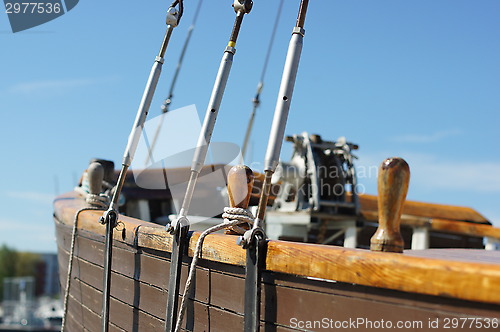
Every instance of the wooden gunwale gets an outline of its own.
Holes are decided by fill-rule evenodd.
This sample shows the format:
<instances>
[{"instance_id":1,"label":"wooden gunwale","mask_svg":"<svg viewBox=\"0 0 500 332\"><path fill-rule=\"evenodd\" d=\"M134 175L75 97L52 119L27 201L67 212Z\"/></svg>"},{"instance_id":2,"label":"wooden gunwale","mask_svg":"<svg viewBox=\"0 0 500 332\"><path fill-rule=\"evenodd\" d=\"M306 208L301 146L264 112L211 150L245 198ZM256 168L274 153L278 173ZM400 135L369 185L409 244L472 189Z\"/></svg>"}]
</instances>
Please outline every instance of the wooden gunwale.
<instances>
[{"instance_id":1,"label":"wooden gunwale","mask_svg":"<svg viewBox=\"0 0 500 332\"><path fill-rule=\"evenodd\" d=\"M469 316L500 318L500 306L415 294L370 287L308 279L265 271L263 277L261 324L264 330L279 331L292 331L292 319L320 320L325 317L333 317L339 320L360 317L371 319L408 319L426 321L430 318L441 320ZM167 297L166 289L169 266L169 254L146 248L137 248L118 241L113 255L111 301L111 322L119 331L146 330L160 330ZM188 331L226 331L243 330L244 267L201 260L196 273L196 286L186 318ZM104 246L102 237L81 229L76 240L69 314L74 314L79 323L91 330L100 323L101 293L103 256ZM62 284L64 285L71 237L71 226L56 221ZM181 292L185 281L189 259L184 262L181 284Z\"/></svg>"},{"instance_id":2,"label":"wooden gunwale","mask_svg":"<svg viewBox=\"0 0 500 332\"><path fill-rule=\"evenodd\" d=\"M496 304L500 304L500 258L499 264L468 261L461 261L416 257L406 255L387 253L377 253L358 249L279 241L269 241L266 263L266 270L281 273L336 281L374 287L428 295L442 296L464 300ZM132 218L120 216L122 231L115 232L115 241L137 248L147 248L167 252L171 251L172 238L162 226ZM245 251L235 243L235 236L214 234L207 237L204 244L202 256L205 260L241 266L245 265ZM60 197L54 202L56 219L68 225L72 224L75 212L85 205L75 192ZM97 222L102 212L96 211L83 211L79 218L79 229L98 235L104 236L104 227ZM190 239L188 255L192 256L199 233L193 233Z\"/></svg>"}]
</instances>

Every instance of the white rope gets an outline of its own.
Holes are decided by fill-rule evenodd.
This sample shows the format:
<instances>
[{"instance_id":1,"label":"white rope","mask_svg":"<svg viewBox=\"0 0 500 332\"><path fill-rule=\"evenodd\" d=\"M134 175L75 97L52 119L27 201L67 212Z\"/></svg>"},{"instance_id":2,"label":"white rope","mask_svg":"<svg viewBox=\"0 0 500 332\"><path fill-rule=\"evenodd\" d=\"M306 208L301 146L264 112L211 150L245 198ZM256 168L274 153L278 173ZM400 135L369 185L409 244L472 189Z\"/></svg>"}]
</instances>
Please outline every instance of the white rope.
<instances>
[{"instance_id":1,"label":"white rope","mask_svg":"<svg viewBox=\"0 0 500 332\"><path fill-rule=\"evenodd\" d=\"M77 228L79 214L84 211L95 210L101 210L106 209L109 203L109 196L103 195L104 194L99 195L89 194L87 192L85 200L89 204L93 205L95 206L82 208L78 210L75 214L72 231L71 240L70 252L69 256L68 269L66 277L66 285L64 297L63 308L63 315L61 328L61 332L64 332L66 321L68 309L69 290L71 285L71 277L73 265L74 252L76 240ZM75 191L82 193L81 189Z\"/></svg>"},{"instance_id":2,"label":"white rope","mask_svg":"<svg viewBox=\"0 0 500 332\"><path fill-rule=\"evenodd\" d=\"M223 220L239 220L242 222L239 224L246 223L253 224L254 218L253 214L247 209L240 208L234 207L226 207L222 216ZM247 230L237 225L234 226L228 226L229 229L241 235Z\"/></svg>"},{"instance_id":3,"label":"white rope","mask_svg":"<svg viewBox=\"0 0 500 332\"><path fill-rule=\"evenodd\" d=\"M86 198L86 202L91 205L97 207L101 209L106 209L109 205L110 199L108 195L102 194L98 195L94 194L88 194Z\"/></svg>"},{"instance_id":4,"label":"white rope","mask_svg":"<svg viewBox=\"0 0 500 332\"><path fill-rule=\"evenodd\" d=\"M79 186L74 188L74 190L85 198L86 203L91 205L95 207L98 207L102 209L106 209L109 205L110 201L110 196L106 190L106 193L96 194L92 194L88 193L85 189Z\"/></svg>"},{"instance_id":5,"label":"white rope","mask_svg":"<svg viewBox=\"0 0 500 332\"><path fill-rule=\"evenodd\" d=\"M178 318L177 317L175 332L180 331L187 304L187 298L190 291L192 283L194 279L197 263L202 251L202 247L205 237L214 232L227 228L230 228L242 234L246 231L242 228L236 226L246 222L253 223L254 218L252 213L247 209L239 208L225 207L223 216L224 222L206 229L200 236L197 242L193 256L181 303Z\"/></svg>"}]
</instances>

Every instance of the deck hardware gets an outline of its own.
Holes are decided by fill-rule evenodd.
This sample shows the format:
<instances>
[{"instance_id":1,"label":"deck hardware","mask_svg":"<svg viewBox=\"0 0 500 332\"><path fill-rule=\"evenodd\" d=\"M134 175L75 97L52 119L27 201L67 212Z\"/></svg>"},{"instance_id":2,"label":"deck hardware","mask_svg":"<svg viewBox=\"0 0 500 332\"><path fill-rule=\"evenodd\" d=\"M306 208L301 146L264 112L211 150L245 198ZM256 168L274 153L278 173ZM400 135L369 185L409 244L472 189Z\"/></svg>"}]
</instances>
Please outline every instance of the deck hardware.
<instances>
[{"instance_id":1,"label":"deck hardware","mask_svg":"<svg viewBox=\"0 0 500 332\"><path fill-rule=\"evenodd\" d=\"M264 182L263 192L259 204L259 211L261 214L257 216L251 229L246 231L242 236L238 237L237 244L242 246L246 251L245 282L244 328L244 332L250 332L259 331L260 325L260 305L261 283L261 275L264 268L266 246L267 242L265 233L262 227L262 210L260 206L263 197L268 200L271 182L269 181ZM270 174L266 171L266 178Z\"/></svg>"},{"instance_id":2,"label":"deck hardware","mask_svg":"<svg viewBox=\"0 0 500 332\"><path fill-rule=\"evenodd\" d=\"M187 220L180 220L181 224L178 232L173 235L172 250L170 270L169 278L167 303L165 325L165 331L170 332L175 331L176 321L177 321L178 303L178 296L180 284L182 262L182 258L185 253L188 241L189 224L188 224Z\"/></svg>"},{"instance_id":3,"label":"deck hardware","mask_svg":"<svg viewBox=\"0 0 500 332\"><path fill-rule=\"evenodd\" d=\"M264 220L266 208L271 188L271 179L278 163L288 115L292 97L302 49L303 39L305 32L303 28L309 0L301 0L299 12L296 25L293 29L284 68L276 106L265 159L265 177L256 217L253 228L245 233L237 242L247 250L246 267L245 300L245 317L244 324L246 332L260 331L260 275L263 268L266 243L265 236L262 226Z\"/></svg>"},{"instance_id":4,"label":"deck hardware","mask_svg":"<svg viewBox=\"0 0 500 332\"><path fill-rule=\"evenodd\" d=\"M87 206L80 209L76 212L74 217L72 231L68 265L66 279L66 283L63 301L63 315L61 327L61 331L64 332L66 325L68 309L69 294L71 286L71 278L73 267L74 251L76 243L76 239L78 226L78 218L81 212L92 210L102 210L106 209L109 202L109 197L105 194L102 193L104 179L105 177L105 169L101 163L92 160L84 175L81 186L75 188L76 191L84 195Z\"/></svg>"},{"instance_id":5,"label":"deck hardware","mask_svg":"<svg viewBox=\"0 0 500 332\"><path fill-rule=\"evenodd\" d=\"M254 176L253 172L249 167L242 165L237 165L232 167L227 176L227 180L228 184L227 188L228 192L229 203L232 208L239 208L244 210L247 212L238 211L238 214L246 214L252 220L249 222L243 223L235 227L230 227L226 229L225 234L229 234L233 235L238 234L244 234L244 232L252 227L253 219L254 219L252 214L248 209L249 204L254 183ZM238 218L238 216L232 216L230 219Z\"/></svg>"},{"instance_id":6,"label":"deck hardware","mask_svg":"<svg viewBox=\"0 0 500 332\"><path fill-rule=\"evenodd\" d=\"M253 222L254 218L248 207L252 191L254 180L254 175L251 169L243 165L237 165L232 167L228 174L228 192L230 207L225 207L222 216L224 221L203 231L198 238L195 248L183 294L178 316L175 325L175 332L180 331L187 305L188 297L195 278L197 263L202 254L202 250L204 241L207 236L212 233L220 230L225 229L233 234L243 234L247 228L248 223ZM170 319L171 315L166 318Z\"/></svg>"},{"instance_id":7,"label":"deck hardware","mask_svg":"<svg viewBox=\"0 0 500 332\"><path fill-rule=\"evenodd\" d=\"M246 249L245 285L244 326L244 332L259 331L260 325L260 309L261 305L260 301L261 287L261 277L265 262L265 253L267 245L266 237L264 231L260 227L248 231L244 234L249 236L244 242Z\"/></svg>"},{"instance_id":8,"label":"deck hardware","mask_svg":"<svg viewBox=\"0 0 500 332\"><path fill-rule=\"evenodd\" d=\"M221 103L230 72L233 60L237 38L239 33L244 15L250 13L253 3L251 0L235 0L233 6L236 13L236 17L229 41L224 51L205 116L204 122L201 129L191 167L191 172L186 191L179 214L179 217L167 226L167 231L174 234L179 230L179 220L187 216L199 174L204 164L217 116Z\"/></svg>"},{"instance_id":9,"label":"deck hardware","mask_svg":"<svg viewBox=\"0 0 500 332\"><path fill-rule=\"evenodd\" d=\"M183 60L196 23L201 7L203 0L199 0L197 8L194 15L193 20L188 30L178 61L177 65L176 70L172 78L168 96L165 100L161 107L162 113L166 113L169 111L169 107L172 101L173 95L174 90L180 70L182 66Z\"/></svg>"},{"instance_id":10,"label":"deck hardware","mask_svg":"<svg viewBox=\"0 0 500 332\"><path fill-rule=\"evenodd\" d=\"M109 328L109 309L112 255L113 231L117 224L119 212L118 213L119 198L124 184L127 171L132 162L150 106L160 76L166 50L173 30L179 23L183 13L183 0L175 0L168 9L166 18L167 28L159 53L156 57L150 73L137 113L128 141L122 161L122 166L109 208L100 218L100 222L106 225L104 275L102 314L102 331L107 332ZM179 8L175 8L178 4Z\"/></svg>"},{"instance_id":11,"label":"deck hardware","mask_svg":"<svg viewBox=\"0 0 500 332\"><path fill-rule=\"evenodd\" d=\"M175 246L183 246L183 242L187 242L187 237L179 235L178 233L187 234L189 230L189 221L187 217L198 177L204 164L217 116L222 100L236 50L235 48L238 35L240 30L244 15L250 13L253 3L251 0L235 0L233 6L236 16L229 41L224 51L212 92L207 108L204 122L198 140L191 167L191 171L185 195L177 218L165 227L170 234L175 235L174 248L172 252L170 269L179 272L176 278L180 278L180 268L182 261L182 251ZM175 294L169 297L167 304L167 314L165 327L165 331L169 332L174 331L177 314L177 295L179 292L179 285L177 280L170 280L168 290L169 294Z\"/></svg>"},{"instance_id":12,"label":"deck hardware","mask_svg":"<svg viewBox=\"0 0 500 332\"><path fill-rule=\"evenodd\" d=\"M378 203L379 225L378 229L371 239L370 250L375 251L403 253L404 243L400 231L400 226L402 209L408 189L410 177L410 170L406 161L400 158L388 158L379 166L378 183Z\"/></svg>"}]
</instances>

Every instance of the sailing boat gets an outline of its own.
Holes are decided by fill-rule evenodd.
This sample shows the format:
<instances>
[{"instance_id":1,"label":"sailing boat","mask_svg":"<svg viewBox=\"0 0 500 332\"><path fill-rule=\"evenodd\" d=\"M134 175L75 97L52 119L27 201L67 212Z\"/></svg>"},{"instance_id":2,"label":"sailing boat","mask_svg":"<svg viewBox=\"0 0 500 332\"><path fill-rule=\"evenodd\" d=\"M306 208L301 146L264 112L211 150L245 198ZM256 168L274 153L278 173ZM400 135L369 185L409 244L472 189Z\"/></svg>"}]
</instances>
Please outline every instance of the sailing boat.
<instances>
[{"instance_id":1,"label":"sailing boat","mask_svg":"<svg viewBox=\"0 0 500 332\"><path fill-rule=\"evenodd\" d=\"M121 170L116 174L112 163L100 160L92 161L76 190L58 197L54 204L62 287L65 293L65 330L115 331L204 330L216 331L259 330L302 331L341 328L377 329L382 328L432 329L480 327L498 329L500 316L500 256L498 251L459 249L404 250L407 236L401 233L400 222L415 229L421 246L429 246L429 233L435 232L500 239L500 232L472 209L409 202L404 204L410 176L408 163L398 157L383 161L379 170L379 194L377 198L355 194L355 176L340 164L335 165L347 173L332 180L352 188L351 194L323 196L307 192L303 195L291 195L315 179L328 183L329 178L319 172L316 177L290 178L285 171L273 184L300 58L308 0L302 0L296 25L293 30L265 161L265 174L256 174L244 166L204 165L205 159L233 57L239 29L244 17L251 9L251 1L235 0L236 17L229 43L225 50L200 137L201 142L195 151L185 196L176 217L165 226L153 222L153 205L171 198L166 190L151 191L137 187L128 168L133 158L138 137L136 130L142 128L170 34L179 21L182 1L175 1L169 10L170 21L160 54L155 61L124 156ZM307 214L310 224L320 219L319 226L339 223L339 218L349 217L341 228L345 243L352 243L353 228L357 232L359 218L378 225L366 244L370 249L266 239L264 221L274 213L275 220ZM224 171L227 176L230 206L221 225L209 230L228 228L225 234L190 232L190 206L198 177L217 169ZM288 166L300 165L301 155L307 156L307 170L317 169L313 162L333 162L350 163L350 150L356 145L345 141L329 142L308 133L289 138L295 145L296 156ZM274 202L282 203L274 211L266 211ZM345 152L342 159L334 159L340 149ZM466 242L465 247L479 246L477 242ZM253 214L247 207L258 204ZM124 204L120 204L120 196L128 197ZM354 246L362 248L364 241L360 240ZM293 222L281 222L281 226L290 226ZM326 231L322 237L334 238ZM163 174L164 169L150 171ZM133 218L136 210L141 218ZM273 195L273 188L281 188Z\"/></svg>"}]
</instances>

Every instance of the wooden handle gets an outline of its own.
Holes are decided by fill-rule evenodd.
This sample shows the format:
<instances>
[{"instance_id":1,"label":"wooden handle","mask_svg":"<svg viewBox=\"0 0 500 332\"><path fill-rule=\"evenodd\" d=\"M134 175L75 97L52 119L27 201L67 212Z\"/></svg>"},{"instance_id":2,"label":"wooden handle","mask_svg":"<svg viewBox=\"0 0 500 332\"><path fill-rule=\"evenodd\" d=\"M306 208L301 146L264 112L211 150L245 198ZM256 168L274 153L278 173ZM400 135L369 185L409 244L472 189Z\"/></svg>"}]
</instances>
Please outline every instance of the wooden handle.
<instances>
[{"instance_id":1,"label":"wooden handle","mask_svg":"<svg viewBox=\"0 0 500 332\"><path fill-rule=\"evenodd\" d=\"M410 175L410 170L408 164L402 158L389 158L384 161L379 168L378 183L378 204L379 226L375 234L372 236L370 249L374 251L393 252L402 253L404 248L404 243L400 231L400 221L402 209L408 190Z\"/></svg>"},{"instance_id":2,"label":"wooden handle","mask_svg":"<svg viewBox=\"0 0 500 332\"><path fill-rule=\"evenodd\" d=\"M228 174L228 186L229 202L231 207L238 207L246 209L248 208L254 181L254 176L252 171L249 167L242 165L237 165L232 167Z\"/></svg>"},{"instance_id":3,"label":"wooden handle","mask_svg":"<svg viewBox=\"0 0 500 332\"><path fill-rule=\"evenodd\" d=\"M89 193L91 194L98 195L101 193L102 189L102 185L104 177L104 167L98 162L92 162L89 166L87 170L87 175L89 186Z\"/></svg>"},{"instance_id":4,"label":"wooden handle","mask_svg":"<svg viewBox=\"0 0 500 332\"><path fill-rule=\"evenodd\" d=\"M106 160L104 159L94 158L90 160L89 164L96 162L100 163L103 166L104 170L104 181L106 181L110 183L115 182L117 179L117 175L115 175L114 162L112 161Z\"/></svg>"},{"instance_id":5,"label":"wooden handle","mask_svg":"<svg viewBox=\"0 0 500 332\"><path fill-rule=\"evenodd\" d=\"M248 208L254 182L254 175L252 170L248 167L244 165L237 165L232 167L228 174L228 189L229 203L231 207L237 207L246 209ZM246 230L250 229L250 225L247 222L238 226ZM225 234L239 234L229 229L225 231Z\"/></svg>"}]
</instances>

